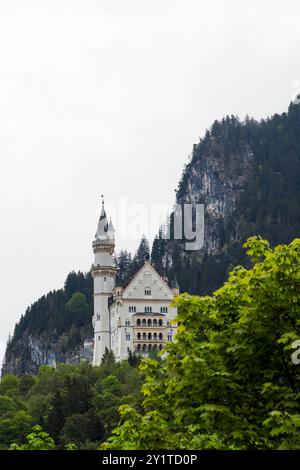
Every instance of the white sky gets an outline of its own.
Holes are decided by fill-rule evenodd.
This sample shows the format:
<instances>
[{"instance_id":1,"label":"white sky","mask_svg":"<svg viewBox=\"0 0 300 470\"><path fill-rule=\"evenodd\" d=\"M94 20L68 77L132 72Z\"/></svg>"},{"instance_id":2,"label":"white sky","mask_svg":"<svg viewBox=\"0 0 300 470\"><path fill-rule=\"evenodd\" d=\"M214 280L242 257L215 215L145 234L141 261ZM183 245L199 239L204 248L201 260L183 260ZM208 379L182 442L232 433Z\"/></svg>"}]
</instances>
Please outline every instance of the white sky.
<instances>
[{"instance_id":1,"label":"white sky","mask_svg":"<svg viewBox=\"0 0 300 470\"><path fill-rule=\"evenodd\" d=\"M96 228L99 211L99 195L104 191L107 202L116 205L120 196L135 204L173 204L174 191L193 145L214 120L226 114L251 115L258 118L286 110L293 93L292 85L300 78L300 1L194 0L49 0L0 0L0 207L1 219L0 258L1 264L0 357L9 333L27 306L52 289L61 287L69 270L88 270L92 261L91 242ZM118 241L118 247L134 249L136 241L124 238Z\"/></svg>"}]
</instances>

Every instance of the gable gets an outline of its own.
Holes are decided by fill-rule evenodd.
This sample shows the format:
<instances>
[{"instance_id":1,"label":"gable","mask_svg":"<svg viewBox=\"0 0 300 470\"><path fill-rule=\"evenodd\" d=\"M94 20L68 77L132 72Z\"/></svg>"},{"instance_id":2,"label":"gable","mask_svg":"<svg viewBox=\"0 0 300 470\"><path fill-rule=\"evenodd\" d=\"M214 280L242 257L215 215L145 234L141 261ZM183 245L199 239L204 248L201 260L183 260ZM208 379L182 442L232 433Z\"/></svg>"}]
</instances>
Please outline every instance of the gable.
<instances>
[{"instance_id":1,"label":"gable","mask_svg":"<svg viewBox=\"0 0 300 470\"><path fill-rule=\"evenodd\" d=\"M156 271L153 267L149 262L145 262L144 266L139 270L124 290L122 294L122 299L134 299L157 300L171 300L174 296L173 292L168 285ZM145 290L151 290L151 295L145 295Z\"/></svg>"}]
</instances>

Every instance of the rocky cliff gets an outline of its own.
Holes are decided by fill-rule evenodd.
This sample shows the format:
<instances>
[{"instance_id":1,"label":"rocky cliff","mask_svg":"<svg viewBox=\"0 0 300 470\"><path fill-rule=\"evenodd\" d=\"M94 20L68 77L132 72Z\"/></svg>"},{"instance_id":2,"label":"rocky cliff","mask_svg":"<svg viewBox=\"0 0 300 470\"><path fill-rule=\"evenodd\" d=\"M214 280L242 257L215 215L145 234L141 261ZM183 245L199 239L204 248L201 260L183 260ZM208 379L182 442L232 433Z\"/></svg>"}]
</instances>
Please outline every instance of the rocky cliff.
<instances>
[{"instance_id":1,"label":"rocky cliff","mask_svg":"<svg viewBox=\"0 0 300 470\"><path fill-rule=\"evenodd\" d=\"M185 167L177 189L176 200L178 204L191 203L203 203L205 208L204 248L196 252L187 252L183 243L176 240L166 241L157 237L152 255L153 262L162 274L170 276L176 274L181 290L201 294L212 293L225 279L229 270L236 264L247 263L242 245L249 236L256 234L268 239L272 244L287 243L300 234L300 106L291 104L287 112L259 122L248 118L244 122L233 116L215 122L198 144L194 145L190 160Z\"/></svg>"}]
</instances>

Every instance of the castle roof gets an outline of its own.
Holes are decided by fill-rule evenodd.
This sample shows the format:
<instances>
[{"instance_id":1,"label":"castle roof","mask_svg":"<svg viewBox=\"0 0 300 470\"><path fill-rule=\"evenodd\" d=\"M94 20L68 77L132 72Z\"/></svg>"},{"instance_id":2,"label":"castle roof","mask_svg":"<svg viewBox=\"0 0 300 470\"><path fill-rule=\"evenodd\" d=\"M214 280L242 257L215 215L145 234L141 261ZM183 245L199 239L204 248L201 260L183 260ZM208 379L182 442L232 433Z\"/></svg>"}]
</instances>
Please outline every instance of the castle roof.
<instances>
[{"instance_id":1,"label":"castle roof","mask_svg":"<svg viewBox=\"0 0 300 470\"><path fill-rule=\"evenodd\" d=\"M124 287L122 291L122 297L135 281L137 279L141 272L147 268L150 268L151 271L154 272L157 277L171 295L174 296L174 293L171 288L168 284L167 280L162 277L156 270L152 264L147 260L146 260L143 265L134 275Z\"/></svg>"}]
</instances>

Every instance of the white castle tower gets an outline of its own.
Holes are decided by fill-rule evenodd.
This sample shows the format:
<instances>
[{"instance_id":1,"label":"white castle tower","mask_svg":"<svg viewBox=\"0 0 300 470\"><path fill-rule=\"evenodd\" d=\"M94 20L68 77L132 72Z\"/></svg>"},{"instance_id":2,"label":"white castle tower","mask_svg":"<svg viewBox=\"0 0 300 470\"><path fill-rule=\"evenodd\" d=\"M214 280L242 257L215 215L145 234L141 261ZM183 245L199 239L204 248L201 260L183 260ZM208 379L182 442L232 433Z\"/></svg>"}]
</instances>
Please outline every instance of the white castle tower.
<instances>
[{"instance_id":1,"label":"white castle tower","mask_svg":"<svg viewBox=\"0 0 300 470\"><path fill-rule=\"evenodd\" d=\"M109 224L105 212L103 196L102 197L102 209L95 238L93 242L93 251L95 256L95 260L91 269L91 273L94 280L94 314L93 318L94 338L94 344L93 365L99 365L106 348L110 351L111 347L110 316L109 301L112 297L115 286L116 270L113 264L113 254L115 246L115 232L111 220Z\"/></svg>"}]
</instances>

